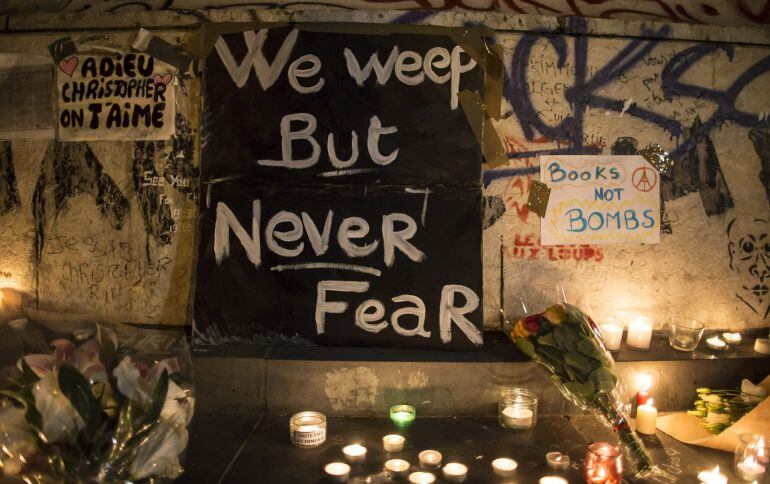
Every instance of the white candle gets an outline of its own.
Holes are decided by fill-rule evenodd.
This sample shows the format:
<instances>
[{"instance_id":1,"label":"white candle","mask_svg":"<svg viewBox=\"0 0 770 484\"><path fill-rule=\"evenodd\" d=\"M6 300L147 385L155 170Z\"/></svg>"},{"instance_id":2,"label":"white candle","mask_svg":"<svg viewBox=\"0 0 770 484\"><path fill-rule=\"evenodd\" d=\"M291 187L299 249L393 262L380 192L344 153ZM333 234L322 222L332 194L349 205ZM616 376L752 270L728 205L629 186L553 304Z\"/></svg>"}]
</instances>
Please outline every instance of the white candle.
<instances>
[{"instance_id":1,"label":"white candle","mask_svg":"<svg viewBox=\"0 0 770 484\"><path fill-rule=\"evenodd\" d=\"M719 466L716 466L715 468L709 471L703 471L699 472L697 477L701 483L706 484L727 484L728 481L726 476L720 473Z\"/></svg>"},{"instance_id":2,"label":"white candle","mask_svg":"<svg viewBox=\"0 0 770 484\"><path fill-rule=\"evenodd\" d=\"M442 457L441 453L437 451L433 450L425 450L420 452L418 456L420 465L424 467L431 468L439 467L441 463Z\"/></svg>"},{"instance_id":3,"label":"white candle","mask_svg":"<svg viewBox=\"0 0 770 484\"><path fill-rule=\"evenodd\" d=\"M649 318L642 316L640 316L630 322L628 327L627 342L628 346L637 349L645 350L649 349L652 333L652 324Z\"/></svg>"},{"instance_id":4,"label":"white candle","mask_svg":"<svg viewBox=\"0 0 770 484\"><path fill-rule=\"evenodd\" d=\"M404 447L405 439L402 435L391 434L383 437L383 447L386 452L393 453L401 452Z\"/></svg>"},{"instance_id":5,"label":"white candle","mask_svg":"<svg viewBox=\"0 0 770 484\"><path fill-rule=\"evenodd\" d=\"M569 456L560 452L550 452L546 454L546 460L549 467L556 470L566 470L570 464L570 460Z\"/></svg>"},{"instance_id":6,"label":"white candle","mask_svg":"<svg viewBox=\"0 0 770 484\"><path fill-rule=\"evenodd\" d=\"M468 470L467 466L456 462L452 462L447 464L443 467L443 475L445 480L449 482L455 483L459 483L464 482L467 476Z\"/></svg>"},{"instance_id":7,"label":"white candle","mask_svg":"<svg viewBox=\"0 0 770 484\"><path fill-rule=\"evenodd\" d=\"M706 341L708 347L714 350L720 351L726 349L727 344L717 336L710 337Z\"/></svg>"},{"instance_id":8,"label":"white candle","mask_svg":"<svg viewBox=\"0 0 770 484\"><path fill-rule=\"evenodd\" d=\"M610 351L616 351L620 349L623 332L623 326L613 323L608 323L601 326L601 330L606 349Z\"/></svg>"},{"instance_id":9,"label":"white candle","mask_svg":"<svg viewBox=\"0 0 770 484\"><path fill-rule=\"evenodd\" d=\"M359 444L353 444L346 446L342 449L343 453L348 461L354 463L362 462L365 458L367 451L366 447Z\"/></svg>"},{"instance_id":10,"label":"white candle","mask_svg":"<svg viewBox=\"0 0 770 484\"><path fill-rule=\"evenodd\" d=\"M326 465L324 469L326 474L329 479L335 482L346 482L349 476L350 470L350 466L344 463L340 462L335 462Z\"/></svg>"},{"instance_id":11,"label":"white candle","mask_svg":"<svg viewBox=\"0 0 770 484\"><path fill-rule=\"evenodd\" d=\"M568 481L566 479L556 476L544 476L546 477L542 477L539 481L539 484L568 484Z\"/></svg>"},{"instance_id":12,"label":"white candle","mask_svg":"<svg viewBox=\"0 0 770 484\"><path fill-rule=\"evenodd\" d=\"M753 456L751 456L736 464L736 467L739 475L743 480L750 481L761 481L763 476L766 471L766 467L757 461Z\"/></svg>"},{"instance_id":13,"label":"white candle","mask_svg":"<svg viewBox=\"0 0 770 484\"><path fill-rule=\"evenodd\" d=\"M409 480L410 484L431 484L435 482L435 476L428 472L414 472L409 475Z\"/></svg>"},{"instance_id":14,"label":"white candle","mask_svg":"<svg viewBox=\"0 0 770 484\"><path fill-rule=\"evenodd\" d=\"M770 354L770 339L757 338L755 342L754 349L757 352L764 354Z\"/></svg>"},{"instance_id":15,"label":"white candle","mask_svg":"<svg viewBox=\"0 0 770 484\"><path fill-rule=\"evenodd\" d=\"M741 342L742 338L740 333L724 332L722 335L722 339L729 344L738 344Z\"/></svg>"},{"instance_id":16,"label":"white candle","mask_svg":"<svg viewBox=\"0 0 770 484\"><path fill-rule=\"evenodd\" d=\"M503 477L510 477L514 475L519 464L515 460L508 458L498 458L492 461L492 466L494 471L496 475Z\"/></svg>"},{"instance_id":17,"label":"white candle","mask_svg":"<svg viewBox=\"0 0 770 484\"><path fill-rule=\"evenodd\" d=\"M512 405L505 408L502 413L504 423L510 428L519 429L527 429L532 427L533 419L534 414L532 410L518 405Z\"/></svg>"},{"instance_id":18,"label":"white candle","mask_svg":"<svg viewBox=\"0 0 770 484\"><path fill-rule=\"evenodd\" d=\"M391 459L386 461L384 466L386 471L395 477L405 477L409 469L410 465L406 460L400 459Z\"/></svg>"},{"instance_id":19,"label":"white candle","mask_svg":"<svg viewBox=\"0 0 770 484\"><path fill-rule=\"evenodd\" d=\"M636 426L636 431L643 434L654 435L656 431L656 426L657 410L653 405L653 399L649 399L647 403L637 407Z\"/></svg>"}]
</instances>

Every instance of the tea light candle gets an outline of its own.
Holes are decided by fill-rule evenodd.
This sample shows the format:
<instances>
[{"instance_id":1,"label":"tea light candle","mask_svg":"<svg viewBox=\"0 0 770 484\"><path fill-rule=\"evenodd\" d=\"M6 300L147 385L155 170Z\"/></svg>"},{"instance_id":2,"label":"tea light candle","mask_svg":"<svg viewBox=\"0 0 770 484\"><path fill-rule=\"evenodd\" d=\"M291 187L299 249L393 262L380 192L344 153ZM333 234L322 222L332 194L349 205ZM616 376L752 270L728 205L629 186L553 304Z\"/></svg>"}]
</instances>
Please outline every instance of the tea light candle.
<instances>
[{"instance_id":1,"label":"tea light candle","mask_svg":"<svg viewBox=\"0 0 770 484\"><path fill-rule=\"evenodd\" d=\"M294 414L290 419L289 433L291 441L294 446L302 448L310 448L317 447L324 443L326 439L326 417L322 413L311 411L304 411Z\"/></svg>"},{"instance_id":2,"label":"tea light candle","mask_svg":"<svg viewBox=\"0 0 770 484\"><path fill-rule=\"evenodd\" d=\"M740 333L725 332L723 333L722 334L722 338L726 343L731 344L738 344L741 342L742 338Z\"/></svg>"},{"instance_id":3,"label":"tea light candle","mask_svg":"<svg viewBox=\"0 0 770 484\"><path fill-rule=\"evenodd\" d=\"M724 341L717 336L712 337L707 339L706 343L709 348L713 350L720 351L726 349L727 345Z\"/></svg>"},{"instance_id":4,"label":"tea light candle","mask_svg":"<svg viewBox=\"0 0 770 484\"><path fill-rule=\"evenodd\" d=\"M456 462L452 462L447 464L443 467L443 475L445 480L449 482L456 483L460 483L465 481L467 477L468 469L465 465Z\"/></svg>"},{"instance_id":5,"label":"tea light candle","mask_svg":"<svg viewBox=\"0 0 770 484\"><path fill-rule=\"evenodd\" d=\"M623 326L615 323L607 323L601 327L601 331L606 349L610 351L616 351L620 350L623 332Z\"/></svg>"},{"instance_id":6,"label":"tea light candle","mask_svg":"<svg viewBox=\"0 0 770 484\"><path fill-rule=\"evenodd\" d=\"M410 467L410 465L406 460L400 459L391 459L386 461L384 465L386 471L390 474L395 477L405 477Z\"/></svg>"},{"instance_id":7,"label":"tea light candle","mask_svg":"<svg viewBox=\"0 0 770 484\"><path fill-rule=\"evenodd\" d=\"M519 464L515 460L508 458L498 458L492 461L492 466L494 471L496 475L503 477L510 477L514 475Z\"/></svg>"},{"instance_id":8,"label":"tea light candle","mask_svg":"<svg viewBox=\"0 0 770 484\"><path fill-rule=\"evenodd\" d=\"M643 316L639 316L629 323L627 338L627 345L635 349L646 350L649 350L652 333L652 323L649 318Z\"/></svg>"},{"instance_id":9,"label":"tea light candle","mask_svg":"<svg viewBox=\"0 0 770 484\"><path fill-rule=\"evenodd\" d=\"M416 411L414 407L410 405L395 405L390 408L389 416L394 425L399 428L407 428L412 424L416 417Z\"/></svg>"},{"instance_id":10,"label":"tea light candle","mask_svg":"<svg viewBox=\"0 0 770 484\"><path fill-rule=\"evenodd\" d=\"M761 481L763 476L766 471L766 467L757 461L753 456L750 456L736 464L736 468L737 472L742 479L746 481Z\"/></svg>"},{"instance_id":11,"label":"tea light candle","mask_svg":"<svg viewBox=\"0 0 770 484\"><path fill-rule=\"evenodd\" d=\"M770 339L758 338L755 340L754 351L764 354L770 354Z\"/></svg>"},{"instance_id":12,"label":"tea light candle","mask_svg":"<svg viewBox=\"0 0 770 484\"><path fill-rule=\"evenodd\" d=\"M425 450L420 452L418 456L420 465L427 468L435 468L441 466L442 457L441 453L437 451L433 450Z\"/></svg>"},{"instance_id":13,"label":"tea light candle","mask_svg":"<svg viewBox=\"0 0 770 484\"><path fill-rule=\"evenodd\" d=\"M643 434L654 435L656 431L656 427L657 409L653 406L654 400L650 399L646 404L637 407L636 426L636 431Z\"/></svg>"},{"instance_id":14,"label":"tea light candle","mask_svg":"<svg viewBox=\"0 0 770 484\"><path fill-rule=\"evenodd\" d=\"M324 470L329 480L335 482L346 482L349 476L351 469L349 465L341 462L335 462L327 464L324 468Z\"/></svg>"},{"instance_id":15,"label":"tea light candle","mask_svg":"<svg viewBox=\"0 0 770 484\"><path fill-rule=\"evenodd\" d=\"M566 470L570 464L570 460L569 456L560 452L550 452L546 454L546 460L549 467L555 470Z\"/></svg>"},{"instance_id":16,"label":"tea light candle","mask_svg":"<svg viewBox=\"0 0 770 484\"><path fill-rule=\"evenodd\" d=\"M401 452L403 450L405 442L405 438L403 436L395 434L383 436L383 447L386 452L393 453Z\"/></svg>"},{"instance_id":17,"label":"tea light candle","mask_svg":"<svg viewBox=\"0 0 770 484\"><path fill-rule=\"evenodd\" d=\"M556 476L544 476L546 477L542 477L539 481L539 484L568 484L568 481L566 479Z\"/></svg>"},{"instance_id":18,"label":"tea light candle","mask_svg":"<svg viewBox=\"0 0 770 484\"><path fill-rule=\"evenodd\" d=\"M352 444L345 447L341 450L349 462L354 463L362 462L365 458L367 451L366 447L359 444Z\"/></svg>"},{"instance_id":19,"label":"tea light candle","mask_svg":"<svg viewBox=\"0 0 770 484\"><path fill-rule=\"evenodd\" d=\"M532 410L518 405L512 405L505 408L502 412L502 417L504 422L509 428L520 429L527 429L532 427L534 414Z\"/></svg>"},{"instance_id":20,"label":"tea light candle","mask_svg":"<svg viewBox=\"0 0 770 484\"><path fill-rule=\"evenodd\" d=\"M435 476L428 472L414 472L409 475L409 484L431 484L435 482Z\"/></svg>"},{"instance_id":21,"label":"tea light candle","mask_svg":"<svg viewBox=\"0 0 770 484\"><path fill-rule=\"evenodd\" d=\"M715 467L715 468L709 471L702 471L698 473L698 478L701 483L706 484L727 484L728 481L726 476L720 473L719 465Z\"/></svg>"}]
</instances>

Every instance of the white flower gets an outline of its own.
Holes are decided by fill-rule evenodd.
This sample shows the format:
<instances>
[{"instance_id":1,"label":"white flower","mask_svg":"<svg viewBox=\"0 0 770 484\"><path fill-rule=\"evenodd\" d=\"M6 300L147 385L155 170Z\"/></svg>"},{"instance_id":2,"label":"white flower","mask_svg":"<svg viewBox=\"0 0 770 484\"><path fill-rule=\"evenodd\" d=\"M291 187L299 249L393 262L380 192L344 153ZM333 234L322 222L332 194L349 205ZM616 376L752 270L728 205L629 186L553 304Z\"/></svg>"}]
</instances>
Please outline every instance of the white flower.
<instances>
[{"instance_id":1,"label":"white flower","mask_svg":"<svg viewBox=\"0 0 770 484\"><path fill-rule=\"evenodd\" d=\"M36 451L35 442L32 431L25 418L25 409L17 408L8 402L0 402L0 468L3 474L8 477L17 475L31 454Z\"/></svg>"},{"instance_id":2,"label":"white flower","mask_svg":"<svg viewBox=\"0 0 770 484\"><path fill-rule=\"evenodd\" d=\"M741 392L749 395L759 397L767 397L767 390L761 386L755 385L748 379L743 379L741 383Z\"/></svg>"},{"instance_id":3,"label":"white flower","mask_svg":"<svg viewBox=\"0 0 770 484\"><path fill-rule=\"evenodd\" d=\"M52 354L33 354L22 357L37 376L41 378L58 368L63 362L71 365L92 382L97 381L107 381L106 367L99 359L99 346L96 339L92 339L77 347L70 341L63 339L58 339L51 342L51 346L55 349ZM17 363L17 368L22 371L21 358Z\"/></svg>"},{"instance_id":4,"label":"white flower","mask_svg":"<svg viewBox=\"0 0 770 484\"><path fill-rule=\"evenodd\" d=\"M705 402L714 404L722 402L721 401L721 397L718 395L712 394L708 394L710 395L704 395L700 398Z\"/></svg>"},{"instance_id":5,"label":"white flower","mask_svg":"<svg viewBox=\"0 0 770 484\"><path fill-rule=\"evenodd\" d=\"M58 372L49 372L34 384L32 391L35 401L35 405L42 418L42 432L47 442L55 442L76 430L84 428L84 422L67 398L61 392L58 385Z\"/></svg>"},{"instance_id":6,"label":"white flower","mask_svg":"<svg viewBox=\"0 0 770 484\"><path fill-rule=\"evenodd\" d=\"M726 424L729 422L730 418L729 414L712 412L709 412L706 417L706 422L714 424Z\"/></svg>"},{"instance_id":7,"label":"white flower","mask_svg":"<svg viewBox=\"0 0 770 484\"><path fill-rule=\"evenodd\" d=\"M161 419L139 446L135 457L131 463L130 470L130 475L133 480L141 480L152 476L165 477L174 479L181 475L183 469L179 461L179 456L187 446L188 434L186 427L172 420Z\"/></svg>"}]
</instances>

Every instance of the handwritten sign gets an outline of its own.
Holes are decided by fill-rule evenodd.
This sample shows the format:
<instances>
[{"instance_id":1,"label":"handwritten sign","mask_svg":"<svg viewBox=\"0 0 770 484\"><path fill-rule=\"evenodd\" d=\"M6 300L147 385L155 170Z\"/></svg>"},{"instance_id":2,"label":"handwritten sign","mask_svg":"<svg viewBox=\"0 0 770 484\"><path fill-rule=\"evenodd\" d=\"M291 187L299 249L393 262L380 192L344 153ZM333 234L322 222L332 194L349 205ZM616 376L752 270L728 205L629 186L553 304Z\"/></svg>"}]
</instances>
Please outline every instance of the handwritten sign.
<instances>
[{"instance_id":1,"label":"handwritten sign","mask_svg":"<svg viewBox=\"0 0 770 484\"><path fill-rule=\"evenodd\" d=\"M169 139L174 132L175 100L173 84L174 74L171 67L149 55L129 53L122 55L73 55L60 60L57 65L58 108L57 133L60 140L158 140Z\"/></svg>"},{"instance_id":2,"label":"handwritten sign","mask_svg":"<svg viewBox=\"0 0 770 484\"><path fill-rule=\"evenodd\" d=\"M547 184L551 189L546 215L541 222L541 245L637 243L660 243L660 176L656 169L640 156L582 156L542 156L540 160L541 181Z\"/></svg>"},{"instance_id":3,"label":"handwritten sign","mask_svg":"<svg viewBox=\"0 0 770 484\"><path fill-rule=\"evenodd\" d=\"M460 89L482 90L483 70L449 36L396 32L386 35L350 34L282 27L223 35L205 65L201 209L198 227L200 240L194 312L197 344L277 342L468 349L482 345L481 208L481 151L457 98Z\"/></svg>"}]
</instances>

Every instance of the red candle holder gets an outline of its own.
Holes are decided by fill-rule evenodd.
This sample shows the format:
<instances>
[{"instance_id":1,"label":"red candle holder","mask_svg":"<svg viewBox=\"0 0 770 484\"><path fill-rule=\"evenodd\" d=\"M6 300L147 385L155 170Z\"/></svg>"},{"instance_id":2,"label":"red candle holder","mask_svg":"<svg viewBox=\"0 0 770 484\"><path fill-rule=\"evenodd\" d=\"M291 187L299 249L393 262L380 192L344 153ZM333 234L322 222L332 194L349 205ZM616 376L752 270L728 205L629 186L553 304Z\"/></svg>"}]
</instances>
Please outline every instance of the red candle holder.
<instances>
[{"instance_id":1,"label":"red candle holder","mask_svg":"<svg viewBox=\"0 0 770 484\"><path fill-rule=\"evenodd\" d=\"M623 468L621 451L618 447L605 442L589 444L585 460L584 471L584 476L586 483L593 484L619 484L622 480Z\"/></svg>"}]
</instances>

